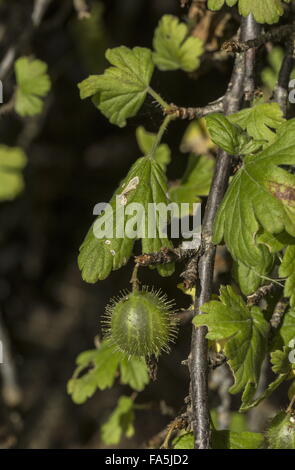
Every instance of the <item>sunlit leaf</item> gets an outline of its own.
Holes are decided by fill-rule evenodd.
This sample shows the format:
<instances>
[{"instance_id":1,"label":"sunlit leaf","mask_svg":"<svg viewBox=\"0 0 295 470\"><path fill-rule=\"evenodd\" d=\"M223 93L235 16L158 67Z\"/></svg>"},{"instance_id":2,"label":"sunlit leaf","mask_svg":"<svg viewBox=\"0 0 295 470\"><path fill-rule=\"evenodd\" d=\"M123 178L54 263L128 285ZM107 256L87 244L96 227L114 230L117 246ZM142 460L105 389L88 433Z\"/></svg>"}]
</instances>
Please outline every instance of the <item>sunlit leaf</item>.
<instances>
[{"instance_id":1,"label":"sunlit leaf","mask_svg":"<svg viewBox=\"0 0 295 470\"><path fill-rule=\"evenodd\" d=\"M233 123L238 125L257 141L261 140L262 141L272 142L276 137L275 130L277 130L284 121L282 111L277 103L265 103L261 104L258 104L250 108L246 108L227 117Z\"/></svg>"},{"instance_id":2,"label":"sunlit leaf","mask_svg":"<svg viewBox=\"0 0 295 470\"><path fill-rule=\"evenodd\" d=\"M82 274L83 279L87 282L92 283L106 278L112 270L117 270L126 264L132 253L134 243L136 239L141 238L143 253L151 253L158 252L163 247L172 247L171 242L163 232L158 213L155 222L155 237L148 237L148 229L150 222L148 204L168 203L166 178L162 168L152 157L142 157L136 161L110 201L110 210L98 217L89 231L81 247L78 261ZM127 204L132 208L131 203L138 203L143 211L132 224L133 219L136 215L123 212ZM174 268L173 264L157 266L159 273L164 276L172 275ZM101 233L102 227L106 227L107 236ZM128 227L134 233L130 233L127 229Z\"/></svg>"},{"instance_id":3,"label":"sunlit leaf","mask_svg":"<svg viewBox=\"0 0 295 470\"><path fill-rule=\"evenodd\" d=\"M144 359L135 357L129 358L121 352L115 349L113 345L108 340L104 340L98 349L91 350L83 352L76 359L77 367L72 378L68 381L67 390L75 403L82 404L95 393L97 389L102 390L112 387L120 369L121 383L128 385L136 391L142 391L149 381L147 366Z\"/></svg>"},{"instance_id":4,"label":"sunlit leaf","mask_svg":"<svg viewBox=\"0 0 295 470\"><path fill-rule=\"evenodd\" d=\"M260 23L265 23L272 24L278 22L280 17L284 13L283 2L290 3L291 0L208 0L208 8L215 10L219 10L223 5L232 6L236 5L238 1L239 11L241 15L246 16L250 13L252 13L256 21Z\"/></svg>"},{"instance_id":5,"label":"sunlit leaf","mask_svg":"<svg viewBox=\"0 0 295 470\"><path fill-rule=\"evenodd\" d=\"M154 67L152 60L152 52L146 48L137 47L130 49L124 46L106 50L106 58L112 66L106 69L103 75L91 75L79 84L80 94L82 99L93 97L94 103L98 108L109 120L113 124L123 127L126 125L126 119L137 114L144 101L149 88L149 84L153 73Z\"/></svg>"},{"instance_id":6,"label":"sunlit leaf","mask_svg":"<svg viewBox=\"0 0 295 470\"><path fill-rule=\"evenodd\" d=\"M153 43L155 51L153 55L153 59L158 68L163 71L181 69L187 72L190 72L198 68L200 61L200 57L203 52L203 42L198 38L190 36L187 25L185 23L179 22L178 18L172 15L163 15L155 32Z\"/></svg>"},{"instance_id":7,"label":"sunlit leaf","mask_svg":"<svg viewBox=\"0 0 295 470\"><path fill-rule=\"evenodd\" d=\"M283 165L295 165L295 120L290 120L281 126L278 132L278 138L268 147L259 154L247 156L242 167L233 178L216 217L214 231L214 242L219 243L224 240L234 259L253 269L259 275L259 266L267 266L271 260L271 253L267 246L255 238L262 229L271 234L278 234L284 231L295 237L295 176L281 167Z\"/></svg>"}]
</instances>

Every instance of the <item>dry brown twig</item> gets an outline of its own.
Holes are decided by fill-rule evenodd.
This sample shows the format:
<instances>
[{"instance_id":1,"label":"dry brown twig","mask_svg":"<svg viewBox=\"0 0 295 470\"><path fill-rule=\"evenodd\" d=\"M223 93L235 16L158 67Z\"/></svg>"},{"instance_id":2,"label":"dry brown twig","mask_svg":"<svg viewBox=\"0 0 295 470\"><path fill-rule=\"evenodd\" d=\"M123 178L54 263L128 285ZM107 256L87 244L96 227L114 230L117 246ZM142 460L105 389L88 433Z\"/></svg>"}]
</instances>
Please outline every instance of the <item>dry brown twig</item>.
<instances>
[{"instance_id":1,"label":"dry brown twig","mask_svg":"<svg viewBox=\"0 0 295 470\"><path fill-rule=\"evenodd\" d=\"M35 0L35 1L31 17L31 22L16 41L9 47L2 60L0 64L0 80L4 80L11 70L13 66L15 60L19 51L32 35L35 29L37 29L40 25L48 7L52 0Z\"/></svg>"},{"instance_id":2,"label":"dry brown twig","mask_svg":"<svg viewBox=\"0 0 295 470\"><path fill-rule=\"evenodd\" d=\"M222 46L222 50L226 52L236 53L245 52L250 49L257 48L261 46L270 41L274 41L275 42L287 39L294 33L295 29L295 25L294 24L290 25L285 25L274 28L267 32L263 34L250 39L246 41L234 40L225 41Z\"/></svg>"},{"instance_id":3,"label":"dry brown twig","mask_svg":"<svg viewBox=\"0 0 295 470\"><path fill-rule=\"evenodd\" d=\"M271 318L270 323L273 329L277 330L281 324L282 321L287 308L289 304L289 299L285 298L281 298L275 307Z\"/></svg>"},{"instance_id":4,"label":"dry brown twig","mask_svg":"<svg viewBox=\"0 0 295 470\"><path fill-rule=\"evenodd\" d=\"M274 283L270 283L270 284L260 287L255 293L247 297L247 305L251 307L252 306L258 305L262 299L272 292L275 287L275 285Z\"/></svg>"},{"instance_id":5,"label":"dry brown twig","mask_svg":"<svg viewBox=\"0 0 295 470\"><path fill-rule=\"evenodd\" d=\"M189 0L180 0L180 6L183 8L187 6L189 2Z\"/></svg>"},{"instance_id":6,"label":"dry brown twig","mask_svg":"<svg viewBox=\"0 0 295 470\"><path fill-rule=\"evenodd\" d=\"M171 103L168 108L164 110L164 114L168 115L172 115L174 119L191 120L200 118L212 113L224 112L224 97L221 98L203 107L181 107Z\"/></svg>"},{"instance_id":7,"label":"dry brown twig","mask_svg":"<svg viewBox=\"0 0 295 470\"><path fill-rule=\"evenodd\" d=\"M81 20L90 18L91 15L89 6L88 5L86 0L73 0L73 4L76 11L78 15L78 19Z\"/></svg>"}]
</instances>

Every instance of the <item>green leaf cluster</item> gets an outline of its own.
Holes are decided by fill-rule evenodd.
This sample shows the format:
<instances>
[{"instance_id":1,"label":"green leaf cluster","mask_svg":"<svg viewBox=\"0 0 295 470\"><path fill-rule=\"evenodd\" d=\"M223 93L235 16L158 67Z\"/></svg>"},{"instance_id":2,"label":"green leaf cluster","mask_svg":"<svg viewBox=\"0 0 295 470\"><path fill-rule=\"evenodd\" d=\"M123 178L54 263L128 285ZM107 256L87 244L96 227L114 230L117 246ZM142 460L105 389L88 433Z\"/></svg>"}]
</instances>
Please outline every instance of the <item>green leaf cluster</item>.
<instances>
[{"instance_id":1,"label":"green leaf cluster","mask_svg":"<svg viewBox=\"0 0 295 470\"><path fill-rule=\"evenodd\" d=\"M115 350L108 340L104 340L98 349L86 351L80 354L76 359L77 367L72 378L68 381L67 390L76 404L82 404L95 393L97 389L102 390L112 387L118 374L118 370L120 371L121 383L128 385L136 391L142 391L149 381L149 378L145 359L136 357L128 358L122 352Z\"/></svg>"},{"instance_id":2,"label":"green leaf cluster","mask_svg":"<svg viewBox=\"0 0 295 470\"><path fill-rule=\"evenodd\" d=\"M211 114L206 118L206 122L209 133L214 143L225 150L228 153L232 155L245 155L257 152L264 144L264 140L255 140L237 124L230 121L234 121L233 114L229 119L220 114Z\"/></svg>"},{"instance_id":3,"label":"green leaf cluster","mask_svg":"<svg viewBox=\"0 0 295 470\"><path fill-rule=\"evenodd\" d=\"M220 300L217 301L213 300L203 305L201 310L206 314L195 317L193 322L196 327L206 325L208 328L207 338L218 342L224 341L224 351L235 378L235 383L230 389L230 393L237 393L244 390L243 401L253 397L257 388L260 375L261 365L266 353L269 325L259 307L248 307L240 296L234 292L233 287L227 286L220 289Z\"/></svg>"},{"instance_id":4,"label":"green leaf cluster","mask_svg":"<svg viewBox=\"0 0 295 470\"><path fill-rule=\"evenodd\" d=\"M290 3L291 0L208 0L208 8L214 10L218 10L225 5L232 7L238 3L239 11L240 15L246 16L251 12L257 22L262 23L272 24L278 22L280 18L284 11L283 2Z\"/></svg>"},{"instance_id":5,"label":"green leaf cluster","mask_svg":"<svg viewBox=\"0 0 295 470\"><path fill-rule=\"evenodd\" d=\"M283 382L294 377L295 365L291 364L289 358L290 347L288 347L290 340L295 337L295 315L292 309L285 314L283 321L272 342L270 351L268 347L270 326L261 310L257 307L251 307L247 306L241 296L235 293L231 286L221 288L219 301L213 300L202 306L202 311L206 314L195 317L193 322L197 327L205 325L208 329L207 338L219 343L222 347L234 376L235 382L229 391L234 394L243 391L242 402L240 411L244 412L256 406L263 400L270 396ZM257 398L255 395L260 376L261 366L268 352L270 352L270 359L275 378Z\"/></svg>"},{"instance_id":6,"label":"green leaf cluster","mask_svg":"<svg viewBox=\"0 0 295 470\"><path fill-rule=\"evenodd\" d=\"M241 407L241 411L247 411L256 406L271 395L282 383L294 377L295 365L290 363L289 356L290 348L288 347L290 340L295 337L295 312L291 310L285 314L282 322L272 341L270 351L270 360L273 373L277 375L275 378L258 397L246 399Z\"/></svg>"},{"instance_id":7,"label":"green leaf cluster","mask_svg":"<svg viewBox=\"0 0 295 470\"><path fill-rule=\"evenodd\" d=\"M284 121L282 111L277 103L259 103L250 108L246 108L236 113L229 116L228 118L233 124L237 124L251 136L255 141L262 141L271 142L277 137L275 132L279 128ZM253 152L252 150L247 153Z\"/></svg>"},{"instance_id":8,"label":"green leaf cluster","mask_svg":"<svg viewBox=\"0 0 295 470\"><path fill-rule=\"evenodd\" d=\"M217 244L224 240L234 259L238 263L237 270L237 276L240 281L243 292L248 294L255 290L259 284L259 278L263 278L271 268L274 260L273 253L278 249L282 249L285 245L280 239L284 233L290 238L295 236L295 208L294 204L295 184L295 177L287 168L295 164L295 139L294 135L295 123L294 119L279 124L280 118L269 109L270 113L265 113L262 119L259 110L256 126L253 110L246 119L244 109L239 119L235 115L236 124L244 126L254 139L261 138L269 141L266 147L258 153L246 155L241 168L232 179L224 199L219 209L215 220L213 241ZM219 134L218 141L219 145L225 147L234 146L239 139L227 119L226 132ZM212 118L210 123L209 130L215 140L216 127ZM281 270L281 276L290 275L285 273L285 262ZM228 118L222 117L217 120L222 123ZM277 128L276 135L268 128ZM292 283L292 274L288 283ZM248 288L245 282L248 276Z\"/></svg>"}]
</instances>

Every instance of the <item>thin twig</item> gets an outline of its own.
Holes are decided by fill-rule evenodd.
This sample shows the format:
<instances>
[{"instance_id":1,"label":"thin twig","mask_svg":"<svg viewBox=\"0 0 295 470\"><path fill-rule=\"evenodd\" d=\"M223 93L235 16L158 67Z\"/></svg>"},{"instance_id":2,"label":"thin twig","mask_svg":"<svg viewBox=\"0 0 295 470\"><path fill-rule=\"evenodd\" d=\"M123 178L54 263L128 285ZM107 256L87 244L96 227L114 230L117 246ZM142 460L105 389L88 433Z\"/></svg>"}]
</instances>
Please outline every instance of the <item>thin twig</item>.
<instances>
[{"instance_id":1,"label":"thin twig","mask_svg":"<svg viewBox=\"0 0 295 470\"><path fill-rule=\"evenodd\" d=\"M202 256L203 250L201 250L195 255L197 256L192 257L188 263L185 270L180 275L183 279L183 284L185 289L190 289L194 287L195 286L198 275L198 264L201 254Z\"/></svg>"},{"instance_id":2,"label":"thin twig","mask_svg":"<svg viewBox=\"0 0 295 470\"><path fill-rule=\"evenodd\" d=\"M51 1L52 0L35 0L34 4L34 8L32 14L32 21L33 25L36 29L40 24L49 5Z\"/></svg>"},{"instance_id":3,"label":"thin twig","mask_svg":"<svg viewBox=\"0 0 295 470\"><path fill-rule=\"evenodd\" d=\"M245 79L244 84L245 100L248 102L252 102L255 92L255 72L256 52L256 48L251 48L245 52ZM250 39L256 40L254 39L261 34L261 26L254 19L251 14L249 21L249 26L248 28Z\"/></svg>"},{"instance_id":4,"label":"thin twig","mask_svg":"<svg viewBox=\"0 0 295 470\"><path fill-rule=\"evenodd\" d=\"M18 52L28 40L36 28L38 28L41 23L46 11L49 4L52 0L35 0L34 6L31 17L30 23L24 30L20 37L16 39L15 43L9 47L0 64L0 80L4 80L11 70L18 53Z\"/></svg>"},{"instance_id":5,"label":"thin twig","mask_svg":"<svg viewBox=\"0 0 295 470\"><path fill-rule=\"evenodd\" d=\"M0 80L2 80L6 77L13 65L16 55L17 46L15 45L11 45L4 56L0 64Z\"/></svg>"},{"instance_id":6,"label":"thin twig","mask_svg":"<svg viewBox=\"0 0 295 470\"><path fill-rule=\"evenodd\" d=\"M15 100L15 95L13 94L8 102L4 104L0 107L0 116L6 115L14 110Z\"/></svg>"},{"instance_id":7,"label":"thin twig","mask_svg":"<svg viewBox=\"0 0 295 470\"><path fill-rule=\"evenodd\" d=\"M181 278L183 278L183 284L185 289L189 289L194 287L196 281L198 270L198 261L203 251L202 246L198 249L186 249L178 248L174 249L165 247L158 252L152 253L145 253L134 257L136 263L140 266L145 267L150 266L163 265L168 264L174 262L188 262L184 271L180 275Z\"/></svg>"},{"instance_id":8,"label":"thin twig","mask_svg":"<svg viewBox=\"0 0 295 470\"><path fill-rule=\"evenodd\" d=\"M226 52L231 52L236 53L245 52L252 48L257 48L261 46L267 42L272 41L276 42L287 38L294 33L295 27L294 23L291 25L285 25L278 27L274 28L258 37L246 41L242 41L230 40L225 42L222 46L222 50Z\"/></svg>"},{"instance_id":9,"label":"thin twig","mask_svg":"<svg viewBox=\"0 0 295 470\"><path fill-rule=\"evenodd\" d=\"M286 411L288 413L292 413L293 406L295 405L295 393L292 398Z\"/></svg>"},{"instance_id":10,"label":"thin twig","mask_svg":"<svg viewBox=\"0 0 295 470\"><path fill-rule=\"evenodd\" d=\"M187 260L196 254L196 250L185 250L178 248L174 249L165 247L158 252L152 253L146 253L134 257L136 263L141 266L145 267L149 266L153 266L161 264L168 264L172 262L179 262Z\"/></svg>"},{"instance_id":11,"label":"thin twig","mask_svg":"<svg viewBox=\"0 0 295 470\"><path fill-rule=\"evenodd\" d=\"M274 330L277 330L281 324L282 321L287 308L289 304L289 299L287 298L283 298L279 300L279 301L276 305L273 312L270 322L271 325Z\"/></svg>"},{"instance_id":12,"label":"thin twig","mask_svg":"<svg viewBox=\"0 0 295 470\"><path fill-rule=\"evenodd\" d=\"M199 264L200 291L196 297L195 310L195 315L201 314L201 306L206 302L210 300L212 289L215 252L215 247L212 242L213 223L215 218L218 207L221 202L228 184L231 162L230 156L225 151L219 151L218 156L215 174L211 187L205 211L202 229L203 242L205 243L205 251L200 259ZM189 366L191 377L191 388L193 415L193 424L195 440L195 447L201 449L206 449L210 448L210 428L208 394L208 346L206 337L207 331L206 327L193 328L191 352L189 359ZM225 110L225 114L231 114L239 110L244 91L244 85L245 63L243 55L238 54L236 58L231 80L224 100ZM247 41L252 33L252 17L250 15L242 20L241 37L241 41Z\"/></svg>"},{"instance_id":13,"label":"thin twig","mask_svg":"<svg viewBox=\"0 0 295 470\"><path fill-rule=\"evenodd\" d=\"M178 324L182 324L182 325L190 322L192 319L194 315L194 310L192 309L188 309L190 310L182 310L173 314L173 318L174 318L177 320Z\"/></svg>"},{"instance_id":14,"label":"thin twig","mask_svg":"<svg viewBox=\"0 0 295 470\"><path fill-rule=\"evenodd\" d=\"M161 449L169 449L169 444L172 436L174 432L178 430L183 429L187 426L187 418L184 416L177 416L172 422L168 424L166 436L163 443L160 448Z\"/></svg>"},{"instance_id":15,"label":"thin twig","mask_svg":"<svg viewBox=\"0 0 295 470\"><path fill-rule=\"evenodd\" d=\"M275 285L274 283L270 283L270 284L263 286L257 289L257 291L247 297L247 305L251 307L259 304L261 300L271 292L272 292L275 287Z\"/></svg>"},{"instance_id":16,"label":"thin twig","mask_svg":"<svg viewBox=\"0 0 295 470\"><path fill-rule=\"evenodd\" d=\"M4 327L1 311L0 313L0 340L2 345L3 355L3 362L0 366L0 371L2 378L2 394L4 402L10 407L18 406L22 399L22 395L21 390L18 383L16 370L12 354L11 352L9 336L5 326Z\"/></svg>"},{"instance_id":17,"label":"thin twig","mask_svg":"<svg viewBox=\"0 0 295 470\"><path fill-rule=\"evenodd\" d=\"M198 118L200 118L213 113L224 112L224 97L220 98L220 99L208 104L207 106L201 107L180 107L174 104L170 104L168 108L164 109L165 114L172 115L174 119L191 120Z\"/></svg>"},{"instance_id":18,"label":"thin twig","mask_svg":"<svg viewBox=\"0 0 295 470\"><path fill-rule=\"evenodd\" d=\"M89 7L86 0L73 0L73 4L75 9L76 9L78 15L78 19L80 20L90 18L91 15Z\"/></svg>"},{"instance_id":19,"label":"thin twig","mask_svg":"<svg viewBox=\"0 0 295 470\"><path fill-rule=\"evenodd\" d=\"M132 274L132 276L130 280L130 284L132 285L132 290L134 291L138 291L139 289L140 283L138 277L138 273L139 265L137 264L135 264Z\"/></svg>"}]
</instances>

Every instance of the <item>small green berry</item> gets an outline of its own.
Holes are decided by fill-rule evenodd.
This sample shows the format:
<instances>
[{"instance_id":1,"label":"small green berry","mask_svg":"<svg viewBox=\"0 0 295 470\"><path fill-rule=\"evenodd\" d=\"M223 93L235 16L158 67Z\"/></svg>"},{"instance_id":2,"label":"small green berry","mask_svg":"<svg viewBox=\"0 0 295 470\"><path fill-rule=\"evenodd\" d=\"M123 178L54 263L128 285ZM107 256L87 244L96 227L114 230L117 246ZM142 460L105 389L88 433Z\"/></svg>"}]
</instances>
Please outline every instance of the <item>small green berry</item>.
<instances>
[{"instance_id":1,"label":"small green berry","mask_svg":"<svg viewBox=\"0 0 295 470\"><path fill-rule=\"evenodd\" d=\"M104 321L105 330L106 334L118 349L130 356L149 356L153 355L157 356L163 351L169 351L168 344L175 336L176 330L176 323L171 314L172 303L167 301L167 297L159 291L150 290L144 286L143 290L137 290L123 293L122 297L113 300L106 310L106 315Z\"/></svg>"}]
</instances>

